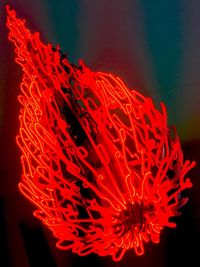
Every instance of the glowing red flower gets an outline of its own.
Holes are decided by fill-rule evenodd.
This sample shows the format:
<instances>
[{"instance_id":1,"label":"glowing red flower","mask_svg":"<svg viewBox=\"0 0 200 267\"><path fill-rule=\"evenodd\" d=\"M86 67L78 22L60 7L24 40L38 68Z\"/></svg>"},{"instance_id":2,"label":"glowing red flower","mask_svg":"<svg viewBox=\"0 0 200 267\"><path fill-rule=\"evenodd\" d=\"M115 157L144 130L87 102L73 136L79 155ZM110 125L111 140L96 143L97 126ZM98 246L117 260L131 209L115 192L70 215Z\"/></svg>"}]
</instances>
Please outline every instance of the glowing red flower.
<instances>
[{"instance_id":1,"label":"glowing red flower","mask_svg":"<svg viewBox=\"0 0 200 267\"><path fill-rule=\"evenodd\" d=\"M38 208L33 214L52 230L54 235L58 239L57 247L64 250L70 249L80 255L86 255L93 252L103 256L112 254L113 260L120 260L127 249L134 249L139 256L144 253L143 243L151 241L158 244L161 231L165 226L172 227L177 225L170 220L179 213L179 208L186 203L187 199L181 197L181 191L192 186L189 178L185 179L185 173L195 165L188 161L184 162L179 140L174 129L167 126L167 116L164 104L161 104L161 111L156 109L151 99L143 96L136 91L128 89L124 84L121 79L111 74L97 72L93 72L82 63L77 67L72 65L58 47L54 48L50 44L45 45L40 41L39 33L32 34L25 26L25 22L17 18L14 11L7 8L7 25L9 29L9 39L14 43L17 56L16 61L23 68L23 78L19 100L22 106L19 117L20 123L20 128L17 142L22 151L21 159L23 170L22 179L19 185L20 191Z\"/></svg>"}]
</instances>

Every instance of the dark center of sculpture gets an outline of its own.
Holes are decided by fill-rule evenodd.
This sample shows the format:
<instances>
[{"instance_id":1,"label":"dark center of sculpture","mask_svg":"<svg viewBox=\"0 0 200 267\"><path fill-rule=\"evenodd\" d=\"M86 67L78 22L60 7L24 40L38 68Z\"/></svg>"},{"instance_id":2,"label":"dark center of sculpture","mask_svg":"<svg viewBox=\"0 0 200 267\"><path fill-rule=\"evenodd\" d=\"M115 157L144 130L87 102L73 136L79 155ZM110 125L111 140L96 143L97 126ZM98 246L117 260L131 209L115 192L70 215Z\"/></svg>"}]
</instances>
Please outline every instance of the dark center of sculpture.
<instances>
[{"instance_id":1,"label":"dark center of sculpture","mask_svg":"<svg viewBox=\"0 0 200 267\"><path fill-rule=\"evenodd\" d=\"M144 203L143 202L139 203L135 202L136 203L132 204L128 201L126 208L127 209L122 210L116 218L116 222L114 225L114 233L121 237L128 233L130 230L131 234L132 234L140 232L144 227L145 229L148 219L154 216L154 208L153 204L144 205Z\"/></svg>"}]
</instances>

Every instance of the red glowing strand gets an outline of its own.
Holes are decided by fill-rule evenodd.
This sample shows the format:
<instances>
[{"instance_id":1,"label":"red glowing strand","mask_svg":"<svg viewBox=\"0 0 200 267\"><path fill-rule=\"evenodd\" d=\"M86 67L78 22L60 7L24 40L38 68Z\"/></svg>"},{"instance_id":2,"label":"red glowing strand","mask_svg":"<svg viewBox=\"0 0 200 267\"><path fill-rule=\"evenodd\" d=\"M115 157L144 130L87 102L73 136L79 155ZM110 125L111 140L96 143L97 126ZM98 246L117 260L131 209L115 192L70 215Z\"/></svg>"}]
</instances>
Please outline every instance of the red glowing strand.
<instances>
[{"instance_id":1,"label":"red glowing strand","mask_svg":"<svg viewBox=\"0 0 200 267\"><path fill-rule=\"evenodd\" d=\"M194 166L194 162L184 162L179 140L175 130L167 126L167 114L163 103L160 111L156 109L151 99L143 96L136 91L128 89L119 77L107 73L93 72L80 61L78 68L72 65L58 47L54 48L50 44L45 45L40 41L39 33L31 33L25 26L25 22L17 18L15 12L7 6L7 26L9 30L9 40L14 43L17 56L16 61L23 68L23 78L19 100L22 106L19 117L20 127L17 143L22 151L21 159L23 172L19 190L38 208L33 214L50 228L57 239L57 247L64 250L70 249L75 253L83 256L93 252L102 256L111 255L114 261L120 260L128 249L134 249L136 254L140 255L144 253L144 243L151 241L158 244L161 231L165 226L172 227L177 225L170 219L178 214L179 208L186 203L187 199L181 197L181 192L192 185L189 178L185 179L185 174Z\"/></svg>"}]
</instances>

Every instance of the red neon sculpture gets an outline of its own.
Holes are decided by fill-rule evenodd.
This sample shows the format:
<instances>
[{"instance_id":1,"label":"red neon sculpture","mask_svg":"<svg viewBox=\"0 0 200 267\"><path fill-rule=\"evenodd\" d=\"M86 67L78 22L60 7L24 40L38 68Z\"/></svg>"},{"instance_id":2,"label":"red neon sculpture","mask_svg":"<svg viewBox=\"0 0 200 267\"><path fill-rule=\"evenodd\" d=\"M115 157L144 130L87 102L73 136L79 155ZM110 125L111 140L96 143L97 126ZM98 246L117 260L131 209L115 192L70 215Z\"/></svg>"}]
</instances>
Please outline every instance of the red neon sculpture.
<instances>
[{"instance_id":1,"label":"red neon sculpture","mask_svg":"<svg viewBox=\"0 0 200 267\"><path fill-rule=\"evenodd\" d=\"M189 178L185 179L185 174L194 166L194 162L184 161L178 137L174 128L167 126L167 116L164 104L161 104L161 111L156 109L151 99L143 96L136 91L128 89L119 77L107 73L93 72L80 61L78 68L70 63L58 47L54 48L50 44L46 45L41 42L38 33L31 33L25 26L25 21L17 18L15 12L7 6L7 26L9 30L9 40L15 44L16 61L23 68L23 78L19 100L22 106L19 117L20 127L17 143L22 151L21 159L23 171L19 189L38 209L33 214L50 228L57 239L57 247L64 250L70 249L75 253L83 256L93 252L101 256L111 255L114 261L120 260L128 249L134 249L136 254L140 255L144 253L144 243L151 241L158 244L162 227L174 227L177 225L170 219L179 214L179 209L187 202L187 198L182 198L181 192L192 185Z\"/></svg>"}]
</instances>

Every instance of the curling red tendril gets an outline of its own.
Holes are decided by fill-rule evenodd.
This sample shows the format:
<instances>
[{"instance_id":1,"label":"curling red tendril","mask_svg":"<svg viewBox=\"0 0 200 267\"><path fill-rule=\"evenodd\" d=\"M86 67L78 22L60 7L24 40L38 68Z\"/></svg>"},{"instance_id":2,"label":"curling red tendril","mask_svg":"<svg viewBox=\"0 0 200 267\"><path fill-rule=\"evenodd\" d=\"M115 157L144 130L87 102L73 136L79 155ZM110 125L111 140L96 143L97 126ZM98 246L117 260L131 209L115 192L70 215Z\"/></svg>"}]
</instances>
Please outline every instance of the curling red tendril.
<instances>
[{"instance_id":1,"label":"curling red tendril","mask_svg":"<svg viewBox=\"0 0 200 267\"><path fill-rule=\"evenodd\" d=\"M64 250L70 249L80 255L86 255L93 252L101 256L111 255L114 261L120 260L128 249L134 249L136 254L140 255L144 253L144 243L151 241L158 244L162 227L173 227L177 225L170 219L179 214L179 208L187 202L187 198L182 198L181 192L192 185L189 178L185 179L185 174L194 166L194 162L184 161L178 137L173 127L169 128L167 124L167 116L164 104L161 104L161 111L156 109L151 99L143 96L136 91L128 89L119 77L101 72L93 72L80 61L79 66L74 66L60 50L58 46L54 49L51 44L45 45L40 40L39 33L32 33L25 27L25 21L17 18L15 12L7 6L7 26L9 30L9 40L15 44L16 61L23 68L23 78L19 100L22 106L19 117L20 127L17 143L22 151L21 159L23 171L19 189L38 209L33 214L50 228L57 239L57 247Z\"/></svg>"}]
</instances>

